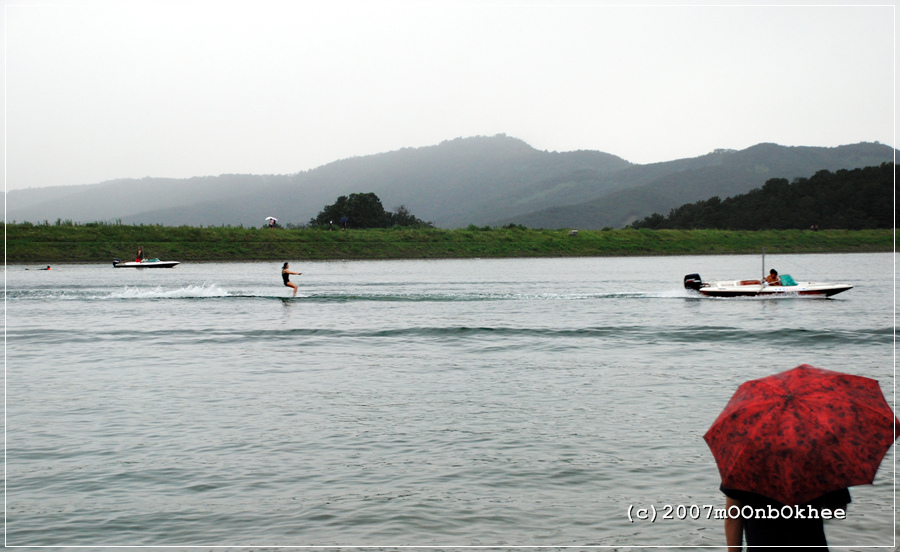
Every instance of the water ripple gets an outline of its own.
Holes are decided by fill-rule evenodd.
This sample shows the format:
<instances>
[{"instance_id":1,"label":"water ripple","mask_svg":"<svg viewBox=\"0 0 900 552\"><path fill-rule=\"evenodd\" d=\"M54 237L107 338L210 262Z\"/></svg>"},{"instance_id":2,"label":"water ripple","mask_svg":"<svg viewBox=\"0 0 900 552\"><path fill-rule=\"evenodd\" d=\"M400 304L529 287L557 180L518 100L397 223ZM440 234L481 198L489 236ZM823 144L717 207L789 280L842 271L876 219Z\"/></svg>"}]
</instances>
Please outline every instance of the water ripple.
<instances>
[{"instance_id":1,"label":"water ripple","mask_svg":"<svg viewBox=\"0 0 900 552\"><path fill-rule=\"evenodd\" d=\"M108 340L116 341L147 340L161 344L184 341L204 344L291 340L307 337L334 339L388 339L445 338L460 339L545 338L551 340L562 338L580 339L613 338L626 341L685 343L775 343L788 346L793 343L814 344L892 344L894 337L893 327L865 330L805 329L781 329L766 331L754 331L733 327L705 326L673 329L648 326L613 326L564 329L545 328L442 326L375 329L300 328L247 330L214 328L145 330L141 329L112 329L105 331L68 329L8 330L9 339L16 344L36 341L45 344L84 343Z\"/></svg>"}]
</instances>

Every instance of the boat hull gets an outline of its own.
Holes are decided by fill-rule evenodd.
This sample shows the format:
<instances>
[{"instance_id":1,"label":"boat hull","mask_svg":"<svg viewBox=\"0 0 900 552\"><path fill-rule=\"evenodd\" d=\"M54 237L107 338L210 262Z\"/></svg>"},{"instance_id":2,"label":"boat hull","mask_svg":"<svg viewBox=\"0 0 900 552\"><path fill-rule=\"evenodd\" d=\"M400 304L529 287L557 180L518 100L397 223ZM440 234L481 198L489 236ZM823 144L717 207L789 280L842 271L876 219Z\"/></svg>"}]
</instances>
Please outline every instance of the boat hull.
<instances>
[{"instance_id":1,"label":"boat hull","mask_svg":"<svg viewBox=\"0 0 900 552\"><path fill-rule=\"evenodd\" d=\"M114 259L113 264L114 268L134 268L138 269L151 268L172 268L181 263L177 261L147 261L137 262L133 261L127 262L121 262Z\"/></svg>"},{"instance_id":2,"label":"boat hull","mask_svg":"<svg viewBox=\"0 0 900 552\"><path fill-rule=\"evenodd\" d=\"M697 291L701 294L710 297L758 297L795 296L813 296L830 297L853 288L853 286L844 284L807 283L799 283L794 286L778 286L744 285L733 282L711 282L703 284Z\"/></svg>"}]
</instances>

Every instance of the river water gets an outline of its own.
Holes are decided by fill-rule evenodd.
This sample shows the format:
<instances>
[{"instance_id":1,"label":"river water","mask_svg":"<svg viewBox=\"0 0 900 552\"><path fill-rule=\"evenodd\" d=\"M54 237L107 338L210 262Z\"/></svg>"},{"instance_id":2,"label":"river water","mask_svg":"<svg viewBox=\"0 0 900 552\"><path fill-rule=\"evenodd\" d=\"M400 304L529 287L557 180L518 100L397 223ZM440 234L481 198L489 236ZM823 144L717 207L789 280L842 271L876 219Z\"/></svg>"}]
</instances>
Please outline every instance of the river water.
<instances>
[{"instance_id":1,"label":"river water","mask_svg":"<svg viewBox=\"0 0 900 552\"><path fill-rule=\"evenodd\" d=\"M681 288L684 273L723 279L758 277L760 257L746 256L337 262L291 262L300 291L295 300L281 283L280 263L186 263L169 270L113 269L110 264L6 267L6 541L8 545L82 546L525 546L724 545L721 519L708 519L706 507L723 507L716 465L702 437L740 383L805 364L876 378L893 406L894 274L892 254L768 255L766 264L797 279L852 283L857 287L831 299L702 299ZM884 459L874 485L854 487L847 518L826 523L831 546L893 546L894 449ZM629 521L629 509L684 505L681 518Z\"/></svg>"}]
</instances>

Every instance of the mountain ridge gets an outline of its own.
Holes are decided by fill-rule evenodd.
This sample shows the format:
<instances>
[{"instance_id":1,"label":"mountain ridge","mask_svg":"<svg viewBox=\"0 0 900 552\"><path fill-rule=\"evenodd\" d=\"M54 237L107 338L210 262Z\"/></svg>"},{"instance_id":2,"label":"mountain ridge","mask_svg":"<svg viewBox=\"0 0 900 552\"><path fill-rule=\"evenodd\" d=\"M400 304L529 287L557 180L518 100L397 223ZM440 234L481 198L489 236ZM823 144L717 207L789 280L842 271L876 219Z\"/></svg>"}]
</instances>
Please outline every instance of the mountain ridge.
<instances>
[{"instance_id":1,"label":"mountain ridge","mask_svg":"<svg viewBox=\"0 0 900 552\"><path fill-rule=\"evenodd\" d=\"M852 169L893 160L894 150L882 144L865 142L831 148L758 144L744 150L716 150L702 156L642 165L632 163L612 154L589 150L554 152L537 150L520 139L501 135L450 139L435 145L342 159L305 171L284 175L237 175L201 176L184 179L159 178L121 179L94 184L9 191L6 196L8 221L72 220L77 222L118 221L131 224L260 226L266 216L275 216L285 223L304 224L340 195L374 192L389 210L403 204L416 216L447 228L515 223L537 228L584 228L621 227L645 216L716 195L725 197L762 186L768 178L801 178L822 170Z\"/></svg>"}]
</instances>

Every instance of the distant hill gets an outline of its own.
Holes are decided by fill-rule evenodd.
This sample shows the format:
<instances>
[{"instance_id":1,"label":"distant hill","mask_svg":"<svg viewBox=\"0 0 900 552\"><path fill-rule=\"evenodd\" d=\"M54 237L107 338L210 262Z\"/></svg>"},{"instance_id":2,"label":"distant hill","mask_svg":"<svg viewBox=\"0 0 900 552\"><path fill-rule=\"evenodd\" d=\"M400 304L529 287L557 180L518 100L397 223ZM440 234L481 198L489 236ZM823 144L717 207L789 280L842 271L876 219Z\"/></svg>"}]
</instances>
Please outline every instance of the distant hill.
<instances>
[{"instance_id":1,"label":"distant hill","mask_svg":"<svg viewBox=\"0 0 900 552\"><path fill-rule=\"evenodd\" d=\"M289 175L227 175L174 179L151 178L118 180L90 185L14 190L7 194L7 216L10 221L72 220L78 222L109 221L170 225L262 225L266 216L275 216L283 223L304 224L340 195L374 192L389 211L403 204L417 217L447 228L515 223L537 228L586 228L621 227L656 212L717 195L724 198L759 187L770 178L795 178L822 170L852 169L894 160L892 148L870 142L833 148L788 147L765 143L740 151L719 150L701 157L638 166L614 155L595 151L551 152L537 150L517 138L500 135L490 137L457 138L437 145L340 160L311 170Z\"/></svg>"},{"instance_id":2,"label":"distant hill","mask_svg":"<svg viewBox=\"0 0 900 552\"><path fill-rule=\"evenodd\" d=\"M667 216L656 213L632 224L632 228L671 229L776 230L799 229L888 229L894 227L894 185L896 170L894 163L884 163L878 166L832 172L825 170L819 171L809 178L798 178L791 182L786 179L770 179L760 188L722 200L716 196L706 200L683 205L671 210Z\"/></svg>"},{"instance_id":3,"label":"distant hill","mask_svg":"<svg viewBox=\"0 0 900 552\"><path fill-rule=\"evenodd\" d=\"M787 147L774 144L760 144L741 151L721 150L696 158L649 165L635 165L614 175L615 179L629 183L617 186L618 190L581 202L558 205L546 209L493 221L494 226L514 223L535 228L585 228L622 227L654 213L665 213L680 205L717 196L723 198L747 192L763 185L770 177L791 179L810 175L818 171L860 168L893 161L893 152L890 147L875 143L861 143L831 148L803 147Z\"/></svg>"}]
</instances>

